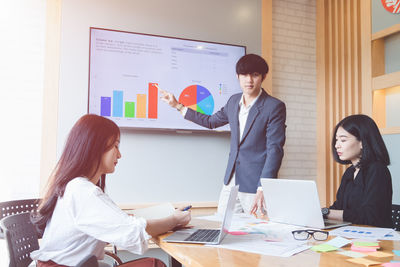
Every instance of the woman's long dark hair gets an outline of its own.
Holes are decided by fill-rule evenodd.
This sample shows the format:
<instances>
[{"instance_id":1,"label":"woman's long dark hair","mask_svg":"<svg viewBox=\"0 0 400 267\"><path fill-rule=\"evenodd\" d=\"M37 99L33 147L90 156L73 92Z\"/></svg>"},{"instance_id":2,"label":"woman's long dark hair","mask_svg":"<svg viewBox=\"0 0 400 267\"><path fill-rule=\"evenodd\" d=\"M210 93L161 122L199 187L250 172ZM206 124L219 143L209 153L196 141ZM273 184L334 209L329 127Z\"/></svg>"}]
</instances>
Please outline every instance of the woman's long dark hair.
<instances>
[{"instance_id":1,"label":"woman's long dark hair","mask_svg":"<svg viewBox=\"0 0 400 267\"><path fill-rule=\"evenodd\" d=\"M386 165L386 166L390 164L390 160L388 152L382 137L376 124L369 116L361 114L356 115L352 115L345 118L337 124L334 130L333 134L331 147L334 159L338 162L342 164L349 164L353 163L350 160L344 161L340 159L338 155L335 147L336 141L336 134L339 127L341 127L348 132L357 138L358 141L361 141L362 145L362 150L360 164L362 166L374 162L380 162Z\"/></svg>"},{"instance_id":2,"label":"woman's long dark hair","mask_svg":"<svg viewBox=\"0 0 400 267\"><path fill-rule=\"evenodd\" d=\"M120 135L119 127L113 121L97 115L89 114L80 118L71 129L62 154L49 180L47 190L43 199L39 207L38 212L32 219L40 232L43 232L49 219L52 217L58 198L64 195L66 185L72 180L77 177L85 177L92 178L96 173L100 166L102 156L106 151L110 150ZM102 175L97 185L104 191L105 185L105 174Z\"/></svg>"}]
</instances>

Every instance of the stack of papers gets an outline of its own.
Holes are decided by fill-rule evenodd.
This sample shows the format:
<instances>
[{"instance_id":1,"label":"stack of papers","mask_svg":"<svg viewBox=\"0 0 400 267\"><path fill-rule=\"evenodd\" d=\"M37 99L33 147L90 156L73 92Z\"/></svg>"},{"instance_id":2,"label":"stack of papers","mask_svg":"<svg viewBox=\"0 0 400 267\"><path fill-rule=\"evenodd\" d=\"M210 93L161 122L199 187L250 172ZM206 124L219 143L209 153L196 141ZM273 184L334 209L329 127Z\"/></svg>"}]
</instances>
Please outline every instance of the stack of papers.
<instances>
[{"instance_id":1,"label":"stack of papers","mask_svg":"<svg viewBox=\"0 0 400 267\"><path fill-rule=\"evenodd\" d=\"M289 257L293 255L308 249L309 247L306 242L302 241L286 242L268 242L264 240L264 235L258 234L250 234L248 235L229 235L224 238L220 245L209 245L215 247L242 251L272 256Z\"/></svg>"},{"instance_id":2,"label":"stack of papers","mask_svg":"<svg viewBox=\"0 0 400 267\"><path fill-rule=\"evenodd\" d=\"M229 229L230 235L226 236L219 245L209 245L215 247L236 250L272 256L288 257L300 252L308 249L307 241L298 241L294 239L291 231L301 229L297 226L268 222L264 220L258 219L251 215L241 213L239 214L234 214L231 226ZM210 216L196 217L198 218L213 221L222 221L222 217L217 214Z\"/></svg>"}]
</instances>

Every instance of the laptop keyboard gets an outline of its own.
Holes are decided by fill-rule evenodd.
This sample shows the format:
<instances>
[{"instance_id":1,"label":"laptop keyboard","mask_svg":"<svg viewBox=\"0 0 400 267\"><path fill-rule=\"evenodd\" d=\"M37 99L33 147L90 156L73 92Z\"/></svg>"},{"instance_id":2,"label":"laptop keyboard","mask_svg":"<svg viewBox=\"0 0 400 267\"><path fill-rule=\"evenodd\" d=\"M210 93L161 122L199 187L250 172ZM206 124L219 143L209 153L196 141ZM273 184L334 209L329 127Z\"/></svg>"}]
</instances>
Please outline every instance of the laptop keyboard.
<instances>
[{"instance_id":1,"label":"laptop keyboard","mask_svg":"<svg viewBox=\"0 0 400 267\"><path fill-rule=\"evenodd\" d=\"M207 242L211 242L216 241L220 233L220 230L210 229L200 229L196 231L187 238L186 237L185 241Z\"/></svg>"}]
</instances>

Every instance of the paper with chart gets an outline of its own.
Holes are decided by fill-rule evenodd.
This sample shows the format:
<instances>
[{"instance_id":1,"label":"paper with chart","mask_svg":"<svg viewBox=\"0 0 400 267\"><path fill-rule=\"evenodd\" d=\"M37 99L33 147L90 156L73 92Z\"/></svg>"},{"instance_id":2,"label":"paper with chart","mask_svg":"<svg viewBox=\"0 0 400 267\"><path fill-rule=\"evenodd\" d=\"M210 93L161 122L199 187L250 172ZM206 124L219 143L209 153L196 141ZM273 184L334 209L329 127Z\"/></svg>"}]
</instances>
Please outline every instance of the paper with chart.
<instances>
[{"instance_id":1,"label":"paper with chart","mask_svg":"<svg viewBox=\"0 0 400 267\"><path fill-rule=\"evenodd\" d=\"M330 235L339 236L349 238L365 239L372 240L377 240L385 238L385 236L393 232L395 230L388 228L368 227L348 226L344 226L330 231Z\"/></svg>"}]
</instances>

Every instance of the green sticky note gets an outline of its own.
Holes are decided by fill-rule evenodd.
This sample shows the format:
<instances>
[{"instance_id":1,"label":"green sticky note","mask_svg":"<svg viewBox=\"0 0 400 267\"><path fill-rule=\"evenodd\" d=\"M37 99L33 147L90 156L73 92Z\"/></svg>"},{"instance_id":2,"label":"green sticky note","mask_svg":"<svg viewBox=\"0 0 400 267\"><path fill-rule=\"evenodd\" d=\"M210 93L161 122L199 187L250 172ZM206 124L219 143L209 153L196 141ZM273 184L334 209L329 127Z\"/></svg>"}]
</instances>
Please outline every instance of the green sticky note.
<instances>
[{"instance_id":1,"label":"green sticky note","mask_svg":"<svg viewBox=\"0 0 400 267\"><path fill-rule=\"evenodd\" d=\"M355 241L357 242L353 242L353 245L357 246L368 247L379 247L379 243L375 242L365 242Z\"/></svg>"},{"instance_id":2,"label":"green sticky note","mask_svg":"<svg viewBox=\"0 0 400 267\"><path fill-rule=\"evenodd\" d=\"M338 249L337 247L331 245L325 244L322 244L314 246L310 249L317 252L325 252L334 251Z\"/></svg>"}]
</instances>

